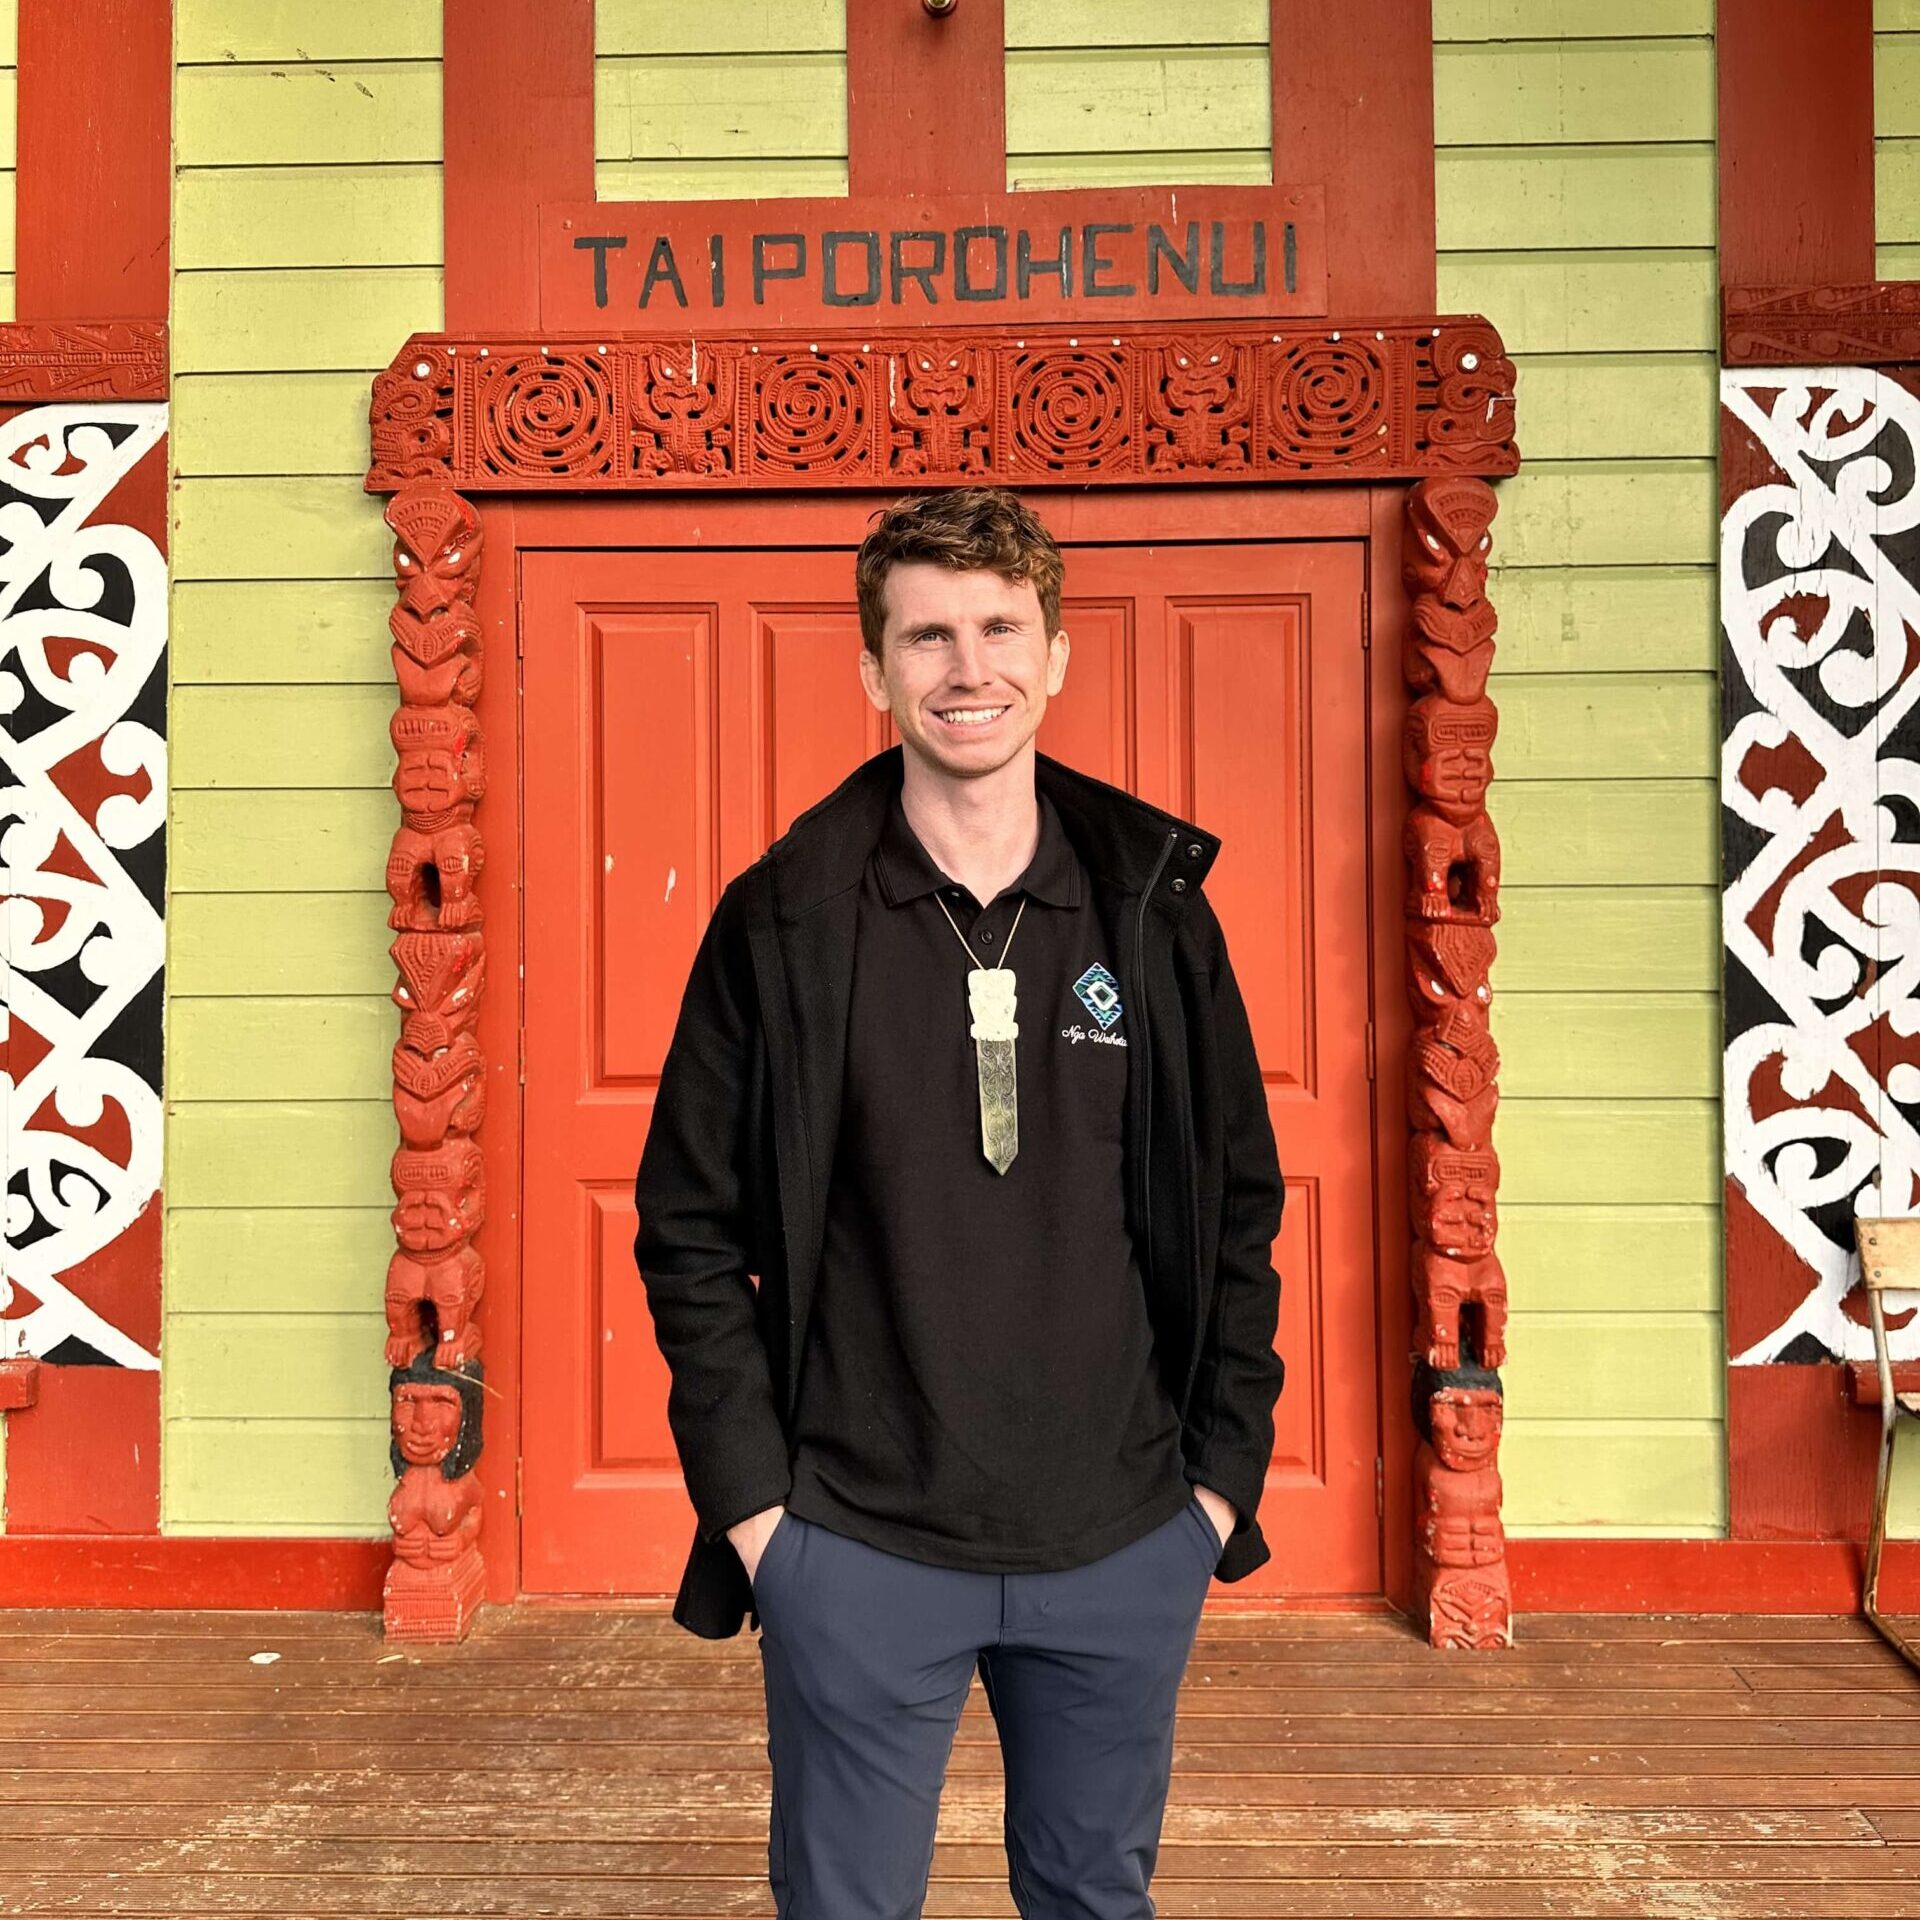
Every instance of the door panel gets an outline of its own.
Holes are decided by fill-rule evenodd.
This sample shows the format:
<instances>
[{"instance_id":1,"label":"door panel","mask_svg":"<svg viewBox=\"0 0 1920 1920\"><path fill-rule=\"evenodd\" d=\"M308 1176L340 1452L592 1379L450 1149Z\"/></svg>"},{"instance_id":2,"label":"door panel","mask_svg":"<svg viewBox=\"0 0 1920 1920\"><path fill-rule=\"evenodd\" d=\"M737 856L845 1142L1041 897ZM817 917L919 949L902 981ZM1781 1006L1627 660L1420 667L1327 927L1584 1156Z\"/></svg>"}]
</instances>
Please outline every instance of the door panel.
<instances>
[{"instance_id":1,"label":"door panel","mask_svg":"<svg viewBox=\"0 0 1920 1920\"><path fill-rule=\"evenodd\" d=\"M632 1258L632 1178L682 986L700 933L724 882L860 761L897 737L860 691L850 551L530 553L523 557L526 1112L523 1566L529 1592L648 1594L676 1589L692 1523L665 1414L667 1379ZM1263 1516L1275 1558L1236 1592L1373 1594L1382 1580L1374 1472L1377 1432L1370 1094L1365 1065L1367 959L1361 548L1356 544L1072 545L1064 619L1073 643L1067 681L1039 735L1043 750L1207 825L1224 843L1206 886L1226 930L1260 1055L1289 1194L1275 1259L1283 1280L1279 1348L1289 1362Z\"/></svg>"}]
</instances>

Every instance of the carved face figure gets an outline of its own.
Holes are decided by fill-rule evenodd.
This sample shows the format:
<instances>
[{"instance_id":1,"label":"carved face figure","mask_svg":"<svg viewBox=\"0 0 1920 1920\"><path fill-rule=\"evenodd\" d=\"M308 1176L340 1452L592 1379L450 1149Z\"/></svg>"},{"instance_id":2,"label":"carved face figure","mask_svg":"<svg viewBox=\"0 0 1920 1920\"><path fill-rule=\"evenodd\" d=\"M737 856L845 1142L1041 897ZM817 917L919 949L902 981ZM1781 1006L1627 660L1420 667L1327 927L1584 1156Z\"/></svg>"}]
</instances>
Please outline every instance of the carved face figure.
<instances>
[{"instance_id":1,"label":"carved face figure","mask_svg":"<svg viewBox=\"0 0 1920 1920\"><path fill-rule=\"evenodd\" d=\"M1491 1149L1475 1150L1457 1148L1425 1131L1414 1138L1411 1157L1414 1185L1412 1195L1413 1224L1420 1236L1444 1252L1458 1257L1475 1258L1492 1251L1497 1229L1498 1162Z\"/></svg>"},{"instance_id":2,"label":"carved face figure","mask_svg":"<svg viewBox=\"0 0 1920 1920\"><path fill-rule=\"evenodd\" d=\"M1493 772L1490 751L1498 718L1491 702L1484 700L1465 705L1430 696L1414 703L1404 735L1403 760L1407 779L1421 794L1442 805L1447 814L1480 811Z\"/></svg>"},{"instance_id":3,"label":"carved face figure","mask_svg":"<svg viewBox=\"0 0 1920 1920\"><path fill-rule=\"evenodd\" d=\"M462 1415L460 1396L453 1387L411 1382L396 1389L391 1397L391 1432L402 1456L409 1466L434 1466L444 1460L459 1437Z\"/></svg>"},{"instance_id":4,"label":"carved face figure","mask_svg":"<svg viewBox=\"0 0 1920 1920\"><path fill-rule=\"evenodd\" d=\"M396 496L386 515L396 537L393 558L400 604L422 620L444 612L461 600L470 599L475 588L481 531L476 511L449 488Z\"/></svg>"},{"instance_id":5,"label":"carved face figure","mask_svg":"<svg viewBox=\"0 0 1920 1920\"><path fill-rule=\"evenodd\" d=\"M879 660L864 646L858 659L863 685L873 706L894 716L906 753L938 782L961 782L997 772L1022 755L1029 756L1048 701L1064 684L1069 646L1065 631L1048 636L1032 581L1010 581L991 571L952 569L934 562L900 562L886 574L884 594L887 613Z\"/></svg>"},{"instance_id":6,"label":"carved face figure","mask_svg":"<svg viewBox=\"0 0 1920 1920\"><path fill-rule=\"evenodd\" d=\"M1467 479L1426 484L1415 489L1408 507L1411 536L1404 549L1403 573L1408 589L1415 594L1434 594L1447 606L1461 611L1484 599L1495 495L1482 481Z\"/></svg>"},{"instance_id":7,"label":"carved face figure","mask_svg":"<svg viewBox=\"0 0 1920 1920\"><path fill-rule=\"evenodd\" d=\"M1503 1416L1501 1395L1488 1389L1447 1388L1434 1395L1431 1404L1432 1446L1444 1465L1456 1471L1469 1471L1488 1465L1497 1454Z\"/></svg>"}]
</instances>

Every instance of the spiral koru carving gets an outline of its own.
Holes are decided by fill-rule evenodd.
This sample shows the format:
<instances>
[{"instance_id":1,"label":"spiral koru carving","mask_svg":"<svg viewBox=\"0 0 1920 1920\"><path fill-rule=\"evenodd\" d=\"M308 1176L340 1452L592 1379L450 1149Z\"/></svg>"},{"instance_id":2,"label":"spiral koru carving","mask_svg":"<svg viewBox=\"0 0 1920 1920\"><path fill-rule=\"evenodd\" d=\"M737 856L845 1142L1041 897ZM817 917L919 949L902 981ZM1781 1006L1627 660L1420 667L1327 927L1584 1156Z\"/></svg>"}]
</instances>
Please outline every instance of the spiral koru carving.
<instances>
[{"instance_id":1,"label":"spiral koru carving","mask_svg":"<svg viewBox=\"0 0 1920 1920\"><path fill-rule=\"evenodd\" d=\"M1390 393L1386 370L1379 356L1367 342L1329 339L1302 342L1271 353L1265 373L1263 400L1270 458L1308 468L1385 456Z\"/></svg>"},{"instance_id":2,"label":"spiral koru carving","mask_svg":"<svg viewBox=\"0 0 1920 1920\"><path fill-rule=\"evenodd\" d=\"M611 374L607 362L592 353L561 355L503 355L482 361L475 377L481 463L498 474L537 478L612 471L619 437Z\"/></svg>"},{"instance_id":3,"label":"spiral koru carving","mask_svg":"<svg viewBox=\"0 0 1920 1920\"><path fill-rule=\"evenodd\" d=\"M1125 362L1119 354L1071 350L1021 354L1013 364L1010 399L1015 465L1054 474L1108 471L1131 464L1132 419Z\"/></svg>"},{"instance_id":4,"label":"spiral koru carving","mask_svg":"<svg viewBox=\"0 0 1920 1920\"><path fill-rule=\"evenodd\" d=\"M780 472L818 474L861 463L869 454L873 425L869 394L870 362L859 354L808 354L757 358L754 376L754 457L757 467Z\"/></svg>"}]
</instances>

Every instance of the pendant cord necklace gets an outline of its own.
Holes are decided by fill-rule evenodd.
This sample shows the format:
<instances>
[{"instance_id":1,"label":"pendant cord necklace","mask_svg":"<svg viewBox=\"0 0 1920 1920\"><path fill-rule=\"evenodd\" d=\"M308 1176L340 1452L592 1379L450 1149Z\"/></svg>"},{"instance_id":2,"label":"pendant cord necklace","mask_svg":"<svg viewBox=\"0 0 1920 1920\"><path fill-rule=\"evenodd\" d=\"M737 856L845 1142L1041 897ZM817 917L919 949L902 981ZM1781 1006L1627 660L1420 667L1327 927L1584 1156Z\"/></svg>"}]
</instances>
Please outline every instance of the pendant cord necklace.
<instances>
[{"instance_id":1,"label":"pendant cord necklace","mask_svg":"<svg viewBox=\"0 0 1920 1920\"><path fill-rule=\"evenodd\" d=\"M1004 1174L1017 1152L1017 1094L1014 1044L1017 1037L1015 975L1005 963L1028 900L1023 896L997 967L983 967L974 962L973 951L944 902L936 892L935 899L971 963L967 977L971 1020L970 1031L975 1047L983 1153L996 1172Z\"/></svg>"}]
</instances>

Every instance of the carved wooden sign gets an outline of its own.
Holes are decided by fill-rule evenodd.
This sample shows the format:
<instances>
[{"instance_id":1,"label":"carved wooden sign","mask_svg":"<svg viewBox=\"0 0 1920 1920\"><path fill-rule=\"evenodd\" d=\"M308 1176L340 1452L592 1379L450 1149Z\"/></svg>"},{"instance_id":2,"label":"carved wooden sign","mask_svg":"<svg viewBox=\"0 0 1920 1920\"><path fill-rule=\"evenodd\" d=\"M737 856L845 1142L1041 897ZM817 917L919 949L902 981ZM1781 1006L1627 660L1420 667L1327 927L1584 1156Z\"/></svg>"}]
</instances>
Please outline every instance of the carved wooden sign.
<instances>
[{"instance_id":1,"label":"carved wooden sign","mask_svg":"<svg viewBox=\"0 0 1920 1920\"><path fill-rule=\"evenodd\" d=\"M541 312L543 328L900 328L1083 321L1087 324L1315 316L1327 311L1323 188L1281 185L1013 193L914 199L831 198L728 202L554 203L541 208Z\"/></svg>"},{"instance_id":2,"label":"carved wooden sign","mask_svg":"<svg viewBox=\"0 0 1920 1920\"><path fill-rule=\"evenodd\" d=\"M789 336L415 336L373 387L369 492L388 492L411 480L439 478L466 492L865 487L996 481L1010 486L1395 479L1464 472L1490 476L1515 472L1513 367L1494 328L1475 315L1429 321L1347 325L1198 323L1183 329L984 328L945 335Z\"/></svg>"}]
</instances>

